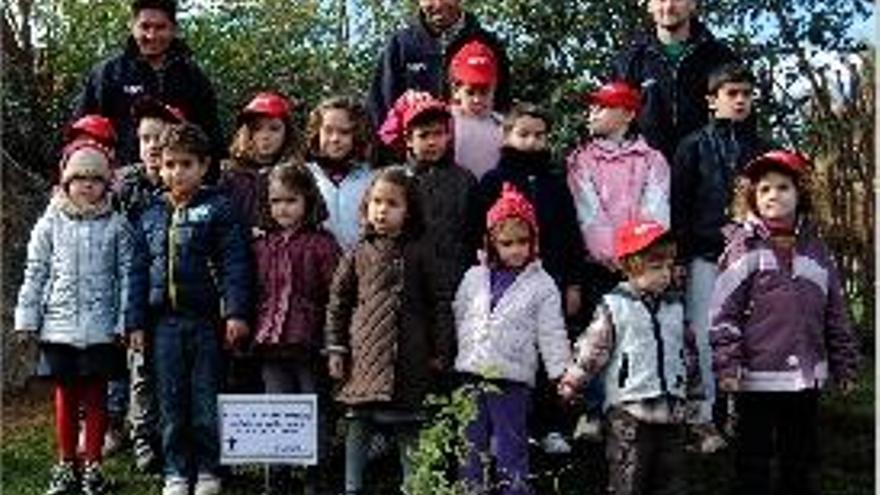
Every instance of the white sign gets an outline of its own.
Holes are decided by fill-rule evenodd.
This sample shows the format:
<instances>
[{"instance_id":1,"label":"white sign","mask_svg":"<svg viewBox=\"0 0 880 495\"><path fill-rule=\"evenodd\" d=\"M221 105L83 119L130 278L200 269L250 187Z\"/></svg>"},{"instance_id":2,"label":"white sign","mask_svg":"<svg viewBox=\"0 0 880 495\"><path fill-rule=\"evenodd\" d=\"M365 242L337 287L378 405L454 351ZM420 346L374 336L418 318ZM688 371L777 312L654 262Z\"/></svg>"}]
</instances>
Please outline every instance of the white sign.
<instances>
[{"instance_id":1,"label":"white sign","mask_svg":"<svg viewBox=\"0 0 880 495\"><path fill-rule=\"evenodd\" d=\"M225 465L254 463L277 464L317 465L317 425L318 417L317 396L313 394L219 394L218 399L218 412L220 423L221 457L220 462Z\"/></svg>"}]
</instances>

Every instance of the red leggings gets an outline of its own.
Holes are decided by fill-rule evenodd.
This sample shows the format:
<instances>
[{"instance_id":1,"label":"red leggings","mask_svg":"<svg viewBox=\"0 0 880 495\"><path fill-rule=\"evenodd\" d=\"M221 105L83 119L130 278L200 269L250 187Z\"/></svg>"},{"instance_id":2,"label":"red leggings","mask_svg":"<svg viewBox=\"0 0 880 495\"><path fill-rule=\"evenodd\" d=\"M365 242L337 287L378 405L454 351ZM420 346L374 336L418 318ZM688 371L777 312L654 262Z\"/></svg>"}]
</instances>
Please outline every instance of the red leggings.
<instances>
[{"instance_id":1,"label":"red leggings","mask_svg":"<svg viewBox=\"0 0 880 495\"><path fill-rule=\"evenodd\" d=\"M71 461L76 459L79 428L78 414L80 401L85 412L85 461L90 462L100 462L107 423L106 402L106 379L97 377L79 377L71 381L56 381L54 389L55 425L60 461Z\"/></svg>"}]
</instances>

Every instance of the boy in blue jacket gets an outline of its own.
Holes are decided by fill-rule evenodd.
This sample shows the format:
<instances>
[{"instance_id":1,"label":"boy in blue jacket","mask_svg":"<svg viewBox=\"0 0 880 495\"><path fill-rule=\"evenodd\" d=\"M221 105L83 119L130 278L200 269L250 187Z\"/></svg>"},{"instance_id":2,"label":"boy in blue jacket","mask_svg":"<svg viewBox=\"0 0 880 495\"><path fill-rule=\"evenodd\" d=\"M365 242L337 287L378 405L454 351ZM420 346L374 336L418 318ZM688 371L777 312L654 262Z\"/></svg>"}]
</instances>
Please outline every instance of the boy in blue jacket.
<instances>
[{"instance_id":1,"label":"boy in blue jacket","mask_svg":"<svg viewBox=\"0 0 880 495\"><path fill-rule=\"evenodd\" d=\"M250 311L251 285L247 233L235 217L230 201L214 189L203 187L202 182L208 169L210 148L207 136L194 124L169 126L163 134L161 176L168 190L144 210L139 221L143 255L135 271L132 294L137 298L136 307L149 310L150 322L143 313L136 317L151 329L158 400L162 423L162 444L165 482L162 495L186 495L195 480L195 495L214 495L220 493L220 482L217 473L219 458L219 438L216 401L221 379L221 344L217 325L225 327L225 344L232 347L248 333L247 318Z\"/></svg>"}]
</instances>

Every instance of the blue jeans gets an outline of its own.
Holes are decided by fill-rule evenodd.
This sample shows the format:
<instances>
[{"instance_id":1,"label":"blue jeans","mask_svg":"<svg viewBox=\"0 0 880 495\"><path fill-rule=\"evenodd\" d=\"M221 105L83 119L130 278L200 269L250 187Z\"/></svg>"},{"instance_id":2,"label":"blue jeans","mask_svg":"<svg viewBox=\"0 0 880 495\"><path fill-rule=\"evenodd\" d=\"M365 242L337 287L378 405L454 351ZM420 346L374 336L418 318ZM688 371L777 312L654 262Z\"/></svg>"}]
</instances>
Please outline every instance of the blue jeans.
<instances>
[{"instance_id":1,"label":"blue jeans","mask_svg":"<svg viewBox=\"0 0 880 495\"><path fill-rule=\"evenodd\" d=\"M416 419L416 414L400 414L396 411L377 409L362 411L355 410L355 414L349 414L347 426L345 445L345 493L361 493L364 488L363 475L367 462L369 445L374 432L381 431L386 434L390 434L396 440L404 482L408 479L413 467L409 454L418 447L418 439L421 422Z\"/></svg>"},{"instance_id":2,"label":"blue jeans","mask_svg":"<svg viewBox=\"0 0 880 495\"><path fill-rule=\"evenodd\" d=\"M695 334L699 357L700 375L706 398L700 405L699 418L690 418L692 422L700 424L712 421L712 410L715 399L715 382L712 367L712 350L710 345L708 332L710 325L709 316L710 304L715 281L718 275L718 268L716 263L700 258L696 258L690 262L686 291L685 319L691 326Z\"/></svg>"},{"instance_id":3,"label":"blue jeans","mask_svg":"<svg viewBox=\"0 0 880 495\"><path fill-rule=\"evenodd\" d=\"M160 414L165 476L189 478L195 473L216 474L219 462L219 437L217 395L220 389L222 370L220 343L215 325L210 321L186 317L171 316L161 318L153 334L154 361Z\"/></svg>"}]
</instances>

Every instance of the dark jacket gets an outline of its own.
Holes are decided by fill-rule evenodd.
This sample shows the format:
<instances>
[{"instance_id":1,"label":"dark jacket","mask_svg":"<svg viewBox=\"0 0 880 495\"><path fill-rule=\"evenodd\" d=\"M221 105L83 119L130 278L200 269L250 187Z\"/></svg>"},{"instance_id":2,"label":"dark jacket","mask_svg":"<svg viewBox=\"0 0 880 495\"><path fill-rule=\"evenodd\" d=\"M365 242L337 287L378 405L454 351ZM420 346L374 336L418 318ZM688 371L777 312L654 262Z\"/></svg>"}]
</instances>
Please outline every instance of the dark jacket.
<instances>
[{"instance_id":1,"label":"dark jacket","mask_svg":"<svg viewBox=\"0 0 880 495\"><path fill-rule=\"evenodd\" d=\"M223 162L221 174L217 185L220 190L229 196L238 215L248 228L265 228L272 223L269 211L268 196L268 177L271 167L256 168L246 164L237 164L231 160Z\"/></svg>"},{"instance_id":2,"label":"dark jacket","mask_svg":"<svg viewBox=\"0 0 880 495\"><path fill-rule=\"evenodd\" d=\"M510 181L535 207L539 230L539 255L544 268L552 277L560 289L579 284L585 251L578 223L573 199L562 170L551 163L549 152L525 153L503 146L498 166L484 175L479 184L479 214L482 219L500 196L503 184ZM485 233L485 220L481 223L483 239Z\"/></svg>"},{"instance_id":3,"label":"dark jacket","mask_svg":"<svg viewBox=\"0 0 880 495\"><path fill-rule=\"evenodd\" d=\"M138 223L140 251L132 279L133 307L142 308L144 314L139 315L140 329L145 327L147 312L152 319L169 313L208 319L248 319L252 312L252 271L250 251L245 230L237 220L229 199L212 188L203 188L183 207L175 209L165 196L158 196L141 215Z\"/></svg>"},{"instance_id":4,"label":"dark jacket","mask_svg":"<svg viewBox=\"0 0 880 495\"><path fill-rule=\"evenodd\" d=\"M671 171L671 211L672 227L678 246L679 259L686 261L700 257L714 262L721 253L724 246L723 227L730 222L729 208L731 204L735 177L748 161L769 149L769 144L759 137L753 121L737 123L727 120L712 120L708 125L686 137L678 147Z\"/></svg>"},{"instance_id":5,"label":"dark jacket","mask_svg":"<svg viewBox=\"0 0 880 495\"><path fill-rule=\"evenodd\" d=\"M182 40L174 40L169 48L164 66L159 70L155 70L142 58L133 38L129 38L124 51L97 64L90 72L75 105L73 118L90 113L100 114L112 120L118 137L117 155L120 163L133 163L139 160L137 133L137 124L131 113L132 105L140 96L149 95L180 109L190 121L200 126L211 140L215 158L221 155L222 146L215 93L209 80L201 69L193 60L189 49Z\"/></svg>"},{"instance_id":6,"label":"dark jacket","mask_svg":"<svg viewBox=\"0 0 880 495\"><path fill-rule=\"evenodd\" d=\"M257 348L270 352L288 347L295 346L309 350L322 347L325 311L332 277L342 250L331 234L323 229L315 230L300 230L288 236L282 231L276 230L255 240L253 246L257 264L258 288L257 321L254 338Z\"/></svg>"},{"instance_id":7,"label":"dark jacket","mask_svg":"<svg viewBox=\"0 0 880 495\"><path fill-rule=\"evenodd\" d=\"M443 285L435 264L433 250L428 239L408 239L406 235L394 239L367 233L354 250L344 256L334 275L327 313L326 335L328 352L345 353L348 357L347 375L337 395L337 400L350 405L365 404L377 402L408 409L417 409L432 386L432 371L428 363L434 359L446 366L452 363L453 321L451 308L452 288Z\"/></svg>"},{"instance_id":8,"label":"dark jacket","mask_svg":"<svg viewBox=\"0 0 880 495\"><path fill-rule=\"evenodd\" d=\"M476 251L478 247L479 230L477 217L478 211L477 181L471 172L454 164L448 156L441 161L431 164L410 162L407 166L417 181L427 233L434 243L436 259L447 267L440 272L451 277L449 283L455 288L467 269L476 262Z\"/></svg>"},{"instance_id":9,"label":"dark jacket","mask_svg":"<svg viewBox=\"0 0 880 495\"><path fill-rule=\"evenodd\" d=\"M114 209L125 215L131 223L135 223L141 212L154 201L157 194L164 189L164 185L153 183L147 178L144 163L137 163L119 169L115 172L112 198Z\"/></svg>"},{"instance_id":10,"label":"dark jacket","mask_svg":"<svg viewBox=\"0 0 880 495\"><path fill-rule=\"evenodd\" d=\"M739 61L738 56L725 44L716 39L701 22L694 19L691 23L691 36L687 41L686 51L676 66L672 65L664 53L661 44L654 34L645 33L638 36L628 48L616 56L612 63L611 78L615 80L623 79L641 89L642 105L638 121L639 128L649 144L663 153L670 163L679 140L708 122L709 114L706 98L709 73L723 64Z\"/></svg>"},{"instance_id":11,"label":"dark jacket","mask_svg":"<svg viewBox=\"0 0 880 495\"><path fill-rule=\"evenodd\" d=\"M719 264L720 271L712 297L710 339L713 350L713 366L719 378L739 377L742 391L795 391L820 388L830 376L838 380L852 380L856 378L859 355L857 340L850 326L841 280L832 257L825 244L816 236L815 227L807 223L801 223L796 231L796 240L790 267L778 259L771 243L769 230L758 220L750 220L731 229L729 242Z\"/></svg>"},{"instance_id":12,"label":"dark jacket","mask_svg":"<svg viewBox=\"0 0 880 495\"><path fill-rule=\"evenodd\" d=\"M456 50L468 41L479 40L490 46L496 55L498 66L498 84L495 96L495 104L498 109L505 110L510 102L510 75L509 62L504 47L496 37L481 26L474 15L465 12L464 24L458 32L452 34L448 42L433 34L427 28L421 15L411 21L408 26L392 34L377 62L367 102L368 110L375 128L379 128L396 99L408 89L422 90L444 99L449 95L447 67Z\"/></svg>"}]
</instances>

